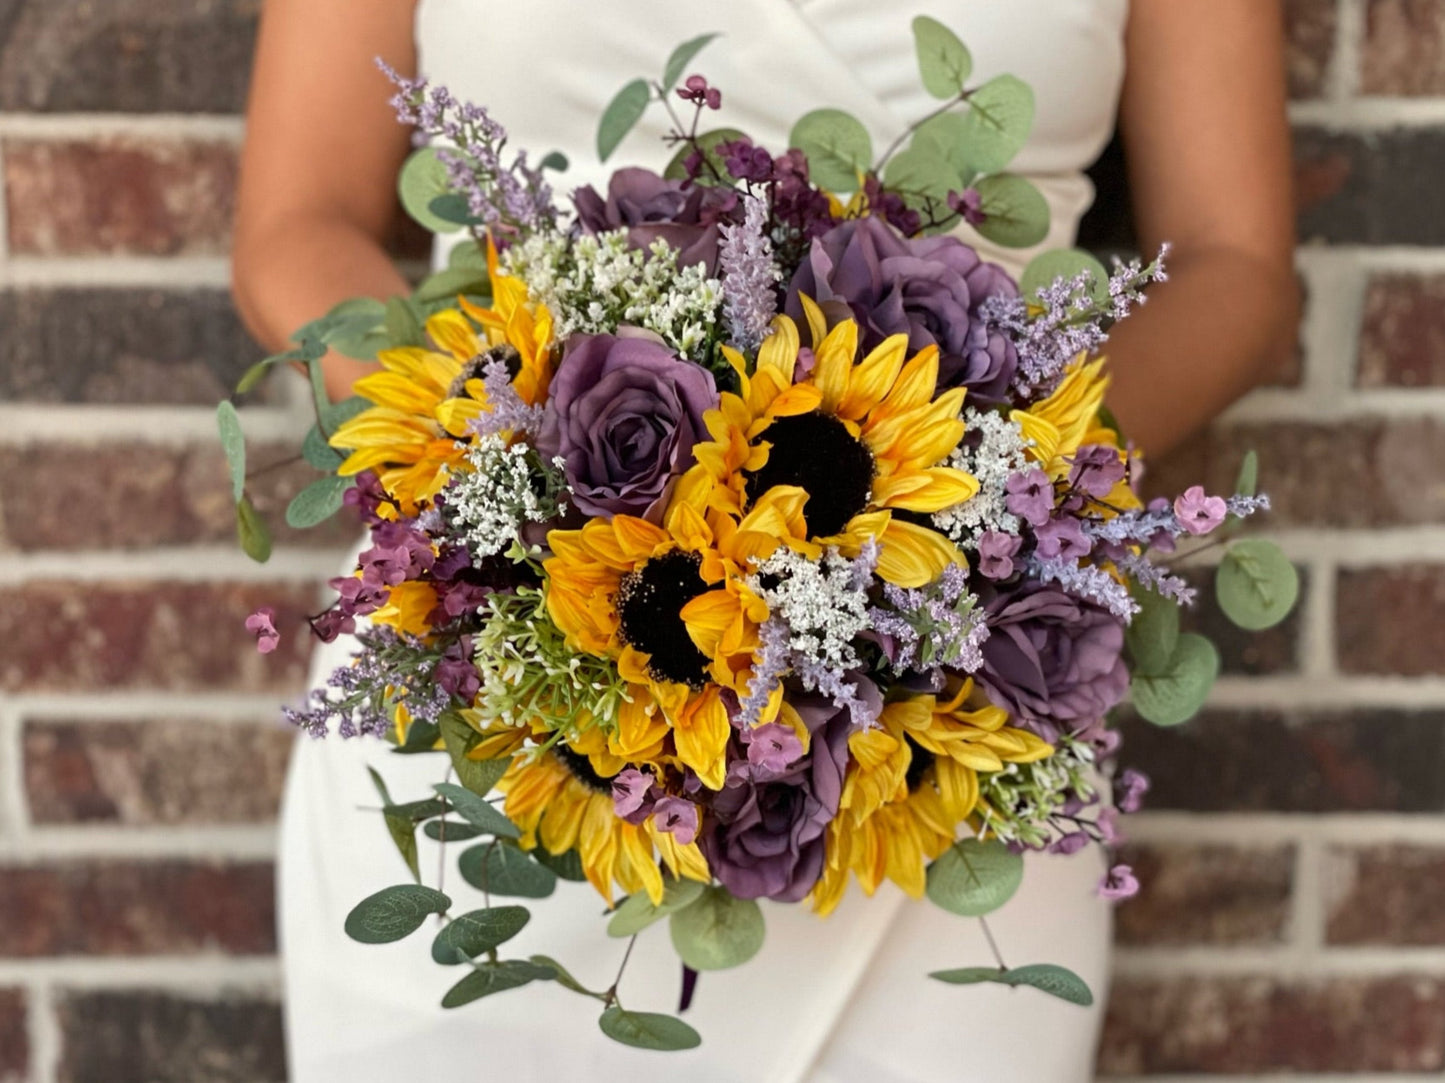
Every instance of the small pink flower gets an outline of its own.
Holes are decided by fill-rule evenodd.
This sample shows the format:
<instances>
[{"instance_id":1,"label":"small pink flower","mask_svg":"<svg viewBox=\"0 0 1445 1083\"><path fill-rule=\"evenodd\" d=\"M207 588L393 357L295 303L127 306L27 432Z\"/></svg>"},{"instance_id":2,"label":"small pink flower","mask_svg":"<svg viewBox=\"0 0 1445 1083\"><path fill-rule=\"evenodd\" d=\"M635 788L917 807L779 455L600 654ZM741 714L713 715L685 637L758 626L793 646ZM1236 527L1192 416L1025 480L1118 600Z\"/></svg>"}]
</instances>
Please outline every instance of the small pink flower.
<instances>
[{"instance_id":1,"label":"small pink flower","mask_svg":"<svg viewBox=\"0 0 1445 1083\"><path fill-rule=\"evenodd\" d=\"M681 798L669 796L660 799L656 804L654 813L656 826L659 830L672 834L678 845L687 846L695 841L699 825L698 807L693 803Z\"/></svg>"},{"instance_id":2,"label":"small pink flower","mask_svg":"<svg viewBox=\"0 0 1445 1083\"><path fill-rule=\"evenodd\" d=\"M1224 521L1228 510L1226 500L1217 496L1208 496L1202 486L1192 486L1175 500L1173 506L1174 513L1186 531L1193 535L1207 534L1216 528Z\"/></svg>"},{"instance_id":3,"label":"small pink flower","mask_svg":"<svg viewBox=\"0 0 1445 1083\"><path fill-rule=\"evenodd\" d=\"M1140 884L1129 865L1119 864L1112 867L1098 889L1102 898L1117 901L1130 898L1137 894L1140 888Z\"/></svg>"},{"instance_id":4,"label":"small pink flower","mask_svg":"<svg viewBox=\"0 0 1445 1083\"><path fill-rule=\"evenodd\" d=\"M634 767L627 767L612 780L612 794L615 814L624 819L632 816L642 810L647 802L650 789L654 781L653 776Z\"/></svg>"},{"instance_id":5,"label":"small pink flower","mask_svg":"<svg viewBox=\"0 0 1445 1083\"><path fill-rule=\"evenodd\" d=\"M1115 845L1122 841L1123 837L1118 827L1119 809L1112 807L1104 807L1097 815L1095 825L1103 842L1108 845Z\"/></svg>"},{"instance_id":6,"label":"small pink flower","mask_svg":"<svg viewBox=\"0 0 1445 1083\"><path fill-rule=\"evenodd\" d=\"M257 650L262 654L268 654L275 650L279 643L280 637L275 625L276 611L271 607L261 607L245 619L245 629L256 635Z\"/></svg>"}]
</instances>

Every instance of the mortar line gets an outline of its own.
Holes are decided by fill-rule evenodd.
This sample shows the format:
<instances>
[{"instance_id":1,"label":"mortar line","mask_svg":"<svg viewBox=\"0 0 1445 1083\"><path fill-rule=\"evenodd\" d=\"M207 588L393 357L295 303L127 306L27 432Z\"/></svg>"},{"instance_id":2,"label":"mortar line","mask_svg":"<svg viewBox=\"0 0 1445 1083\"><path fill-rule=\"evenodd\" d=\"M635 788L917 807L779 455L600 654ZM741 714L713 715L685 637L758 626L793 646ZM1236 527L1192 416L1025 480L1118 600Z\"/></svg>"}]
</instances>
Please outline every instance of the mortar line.
<instances>
[{"instance_id":1,"label":"mortar line","mask_svg":"<svg viewBox=\"0 0 1445 1083\"><path fill-rule=\"evenodd\" d=\"M1301 967L1306 968L1316 961L1323 947L1326 918L1323 894L1323 848L1318 838L1307 835L1301 837L1296 844L1293 875L1294 882L1289 917L1288 939Z\"/></svg>"},{"instance_id":2,"label":"mortar line","mask_svg":"<svg viewBox=\"0 0 1445 1083\"><path fill-rule=\"evenodd\" d=\"M20 720L13 704L7 700L0 707L0 847L12 840L22 839L26 833L27 819Z\"/></svg>"},{"instance_id":3,"label":"mortar line","mask_svg":"<svg viewBox=\"0 0 1445 1083\"><path fill-rule=\"evenodd\" d=\"M57 580L92 583L142 579L181 583L238 582L319 582L335 575L344 545L322 548L278 548L265 564L258 564L233 545L212 545L208 546L158 548L132 552L92 551L77 553L34 553L8 556L0 569L0 584L11 585L30 581Z\"/></svg>"},{"instance_id":4,"label":"mortar line","mask_svg":"<svg viewBox=\"0 0 1445 1083\"><path fill-rule=\"evenodd\" d=\"M108 288L197 290L201 288L224 289L230 285L230 262L225 255L202 255L163 257L117 256L12 256L0 265L0 287L17 288L25 287L52 288L70 287L99 289Z\"/></svg>"},{"instance_id":5,"label":"mortar line","mask_svg":"<svg viewBox=\"0 0 1445 1083\"><path fill-rule=\"evenodd\" d=\"M214 995L233 990L244 990L259 993L277 993L280 989L280 968L276 955L230 956L208 953L194 956L158 956L112 957L80 956L38 959L0 960L0 985L26 985L40 983L69 990L165 988L169 991Z\"/></svg>"},{"instance_id":6,"label":"mortar line","mask_svg":"<svg viewBox=\"0 0 1445 1083\"><path fill-rule=\"evenodd\" d=\"M50 981L42 978L28 983L27 994L29 1000L28 1017L31 1048L31 1076L34 1083L56 1083L63 1050L63 1043L54 986Z\"/></svg>"},{"instance_id":7,"label":"mortar line","mask_svg":"<svg viewBox=\"0 0 1445 1083\"><path fill-rule=\"evenodd\" d=\"M45 405L0 403L0 446L19 446L54 439L57 432L76 433L67 443L106 445L125 440L141 440L163 448L218 441L214 405L132 406ZM287 409L259 406L240 409L243 427L249 442L300 442L313 418L295 406Z\"/></svg>"},{"instance_id":8,"label":"mortar line","mask_svg":"<svg viewBox=\"0 0 1445 1083\"><path fill-rule=\"evenodd\" d=\"M0 274L4 273L4 268L8 265L9 247L9 237L8 186L6 182L4 147L0 143Z\"/></svg>"},{"instance_id":9,"label":"mortar line","mask_svg":"<svg viewBox=\"0 0 1445 1083\"><path fill-rule=\"evenodd\" d=\"M1303 603L1301 618L1302 631L1299 646L1301 670L1303 675L1329 679L1339 678L1335 637L1336 627L1336 587L1338 564L1328 556L1318 554L1308 565L1308 584Z\"/></svg>"},{"instance_id":10,"label":"mortar line","mask_svg":"<svg viewBox=\"0 0 1445 1083\"><path fill-rule=\"evenodd\" d=\"M125 692L104 691L87 693L21 693L12 695L9 701L16 716L28 720L55 719L99 723L114 721L132 722L155 717L171 719L193 719L202 724L254 724L260 715L279 717L279 706L288 699L283 692L231 693L176 693L160 691Z\"/></svg>"},{"instance_id":11,"label":"mortar line","mask_svg":"<svg viewBox=\"0 0 1445 1083\"><path fill-rule=\"evenodd\" d=\"M133 826L122 824L48 825L34 826L18 839L0 843L0 861L9 866L28 866L56 861L111 859L142 862L173 860L223 860L236 863L273 861L277 847L277 828L274 822L267 824L188 826Z\"/></svg>"},{"instance_id":12,"label":"mortar line","mask_svg":"<svg viewBox=\"0 0 1445 1083\"><path fill-rule=\"evenodd\" d=\"M122 137L151 138L183 138L240 144L244 135L244 120L241 116L226 114L182 114L40 113L0 112L0 137L19 139L53 140Z\"/></svg>"},{"instance_id":13,"label":"mortar line","mask_svg":"<svg viewBox=\"0 0 1445 1083\"><path fill-rule=\"evenodd\" d=\"M1363 9L1360 0L1336 0L1336 22L1334 50L1327 76L1326 99L1332 106L1347 103L1358 96L1360 82L1361 46L1364 35Z\"/></svg>"},{"instance_id":14,"label":"mortar line","mask_svg":"<svg viewBox=\"0 0 1445 1083\"><path fill-rule=\"evenodd\" d=\"M1335 400L1352 388L1359 329L1362 320L1365 274L1358 264L1330 261L1299 265L1308 293L1301 343L1304 355L1299 393L1305 396Z\"/></svg>"},{"instance_id":15,"label":"mortar line","mask_svg":"<svg viewBox=\"0 0 1445 1083\"><path fill-rule=\"evenodd\" d=\"M1316 845L1321 853L1330 846L1363 847L1390 844L1445 848L1445 813L1340 812L1336 813L1243 812L1200 813L1169 811L1136 813L1123 821L1129 840L1149 844L1165 844L1183 841L1190 844L1227 845L1248 849L1300 844L1307 840Z\"/></svg>"}]
</instances>

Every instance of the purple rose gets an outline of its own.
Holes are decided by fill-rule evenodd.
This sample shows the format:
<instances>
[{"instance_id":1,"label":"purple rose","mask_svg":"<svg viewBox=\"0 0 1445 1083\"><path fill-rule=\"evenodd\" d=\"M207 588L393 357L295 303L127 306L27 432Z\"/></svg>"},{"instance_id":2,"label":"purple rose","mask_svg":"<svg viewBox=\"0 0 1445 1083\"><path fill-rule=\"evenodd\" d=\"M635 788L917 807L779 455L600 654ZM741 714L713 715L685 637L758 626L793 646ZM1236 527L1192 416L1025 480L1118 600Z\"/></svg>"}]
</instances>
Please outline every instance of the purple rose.
<instances>
[{"instance_id":1,"label":"purple rose","mask_svg":"<svg viewBox=\"0 0 1445 1083\"><path fill-rule=\"evenodd\" d=\"M746 757L739 754L730 767L725 787L711 798L711 806L699 842L715 876L735 897L797 902L807 895L824 871L826 829L837 813L848 759L848 737L853 728L850 709L837 707L827 698L811 694L789 698L811 734L810 751L781 773L754 766ZM881 696L871 683L858 677L859 695L881 710Z\"/></svg>"},{"instance_id":2,"label":"purple rose","mask_svg":"<svg viewBox=\"0 0 1445 1083\"><path fill-rule=\"evenodd\" d=\"M693 446L707 435L702 414L718 403L714 378L707 370L679 358L657 340L645 337L573 336L552 382L537 445L546 458L561 457L575 507L590 516L632 515L659 521L673 480L693 464Z\"/></svg>"},{"instance_id":3,"label":"purple rose","mask_svg":"<svg viewBox=\"0 0 1445 1083\"><path fill-rule=\"evenodd\" d=\"M980 306L991 296L1017 297L1017 286L999 266L984 262L972 248L952 236L906 239L877 217L846 220L812 243L811 251L789 284L785 312L797 322L804 318L800 295L805 294L817 301L831 317L853 318L860 324L863 348L870 349L892 334L907 333L911 351L937 344L940 352L939 388L967 387L977 401L1003 403L1018 362L1015 347L1000 331L990 329L979 316Z\"/></svg>"},{"instance_id":4,"label":"purple rose","mask_svg":"<svg viewBox=\"0 0 1445 1083\"><path fill-rule=\"evenodd\" d=\"M738 198L730 188L699 185L670 180L646 169L633 167L619 170L610 177L606 200L590 184L572 193L581 227L590 234L627 228L630 246L644 250L660 237L679 252L679 267L702 263L710 275L717 271L719 223L737 218Z\"/></svg>"},{"instance_id":5,"label":"purple rose","mask_svg":"<svg viewBox=\"0 0 1445 1083\"><path fill-rule=\"evenodd\" d=\"M1079 730L1100 719L1122 699L1130 680L1122 655L1125 629L1121 621L1107 610L1054 589L1030 585L1016 591L1001 592L987 602L985 612L990 634L982 645L984 666L977 676L992 702L1009 710L1016 723L1050 741Z\"/></svg>"}]
</instances>

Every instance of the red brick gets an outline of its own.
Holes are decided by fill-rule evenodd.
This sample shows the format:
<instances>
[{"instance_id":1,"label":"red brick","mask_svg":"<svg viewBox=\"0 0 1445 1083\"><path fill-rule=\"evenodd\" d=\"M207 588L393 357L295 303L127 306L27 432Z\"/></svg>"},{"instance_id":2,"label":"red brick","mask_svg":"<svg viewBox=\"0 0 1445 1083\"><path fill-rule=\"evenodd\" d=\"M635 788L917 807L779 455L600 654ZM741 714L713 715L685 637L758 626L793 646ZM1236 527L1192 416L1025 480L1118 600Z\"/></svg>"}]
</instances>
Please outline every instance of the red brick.
<instances>
[{"instance_id":1,"label":"red brick","mask_svg":"<svg viewBox=\"0 0 1445 1083\"><path fill-rule=\"evenodd\" d=\"M56 1073L57 1083L238 1083L282 1083L286 1076L281 1010L275 1002L234 993L215 999L194 999L175 994L143 990L64 992L58 1000L58 1018L63 1052Z\"/></svg>"},{"instance_id":2,"label":"red brick","mask_svg":"<svg viewBox=\"0 0 1445 1083\"><path fill-rule=\"evenodd\" d=\"M1285 13L1287 32L1287 71L1290 96L1297 99L1318 98L1324 90L1330 63L1335 53L1337 33L1337 5L1335 0L1285 0Z\"/></svg>"},{"instance_id":3,"label":"red brick","mask_svg":"<svg viewBox=\"0 0 1445 1083\"><path fill-rule=\"evenodd\" d=\"M1177 946L1274 944L1284 940L1293 882L1294 848L1285 845L1259 850L1224 846L1134 845L1127 847L1123 859L1133 866L1142 886L1139 894L1116 910L1116 926L1119 942L1129 946Z\"/></svg>"},{"instance_id":4,"label":"red brick","mask_svg":"<svg viewBox=\"0 0 1445 1083\"><path fill-rule=\"evenodd\" d=\"M1349 569L1341 571L1338 577L1336 631L1339 668L1345 673L1402 676L1445 675L1445 651L1442 647L1442 631L1445 627L1445 565L1426 566Z\"/></svg>"},{"instance_id":5,"label":"red brick","mask_svg":"<svg viewBox=\"0 0 1445 1083\"><path fill-rule=\"evenodd\" d=\"M1261 530L1305 526L1359 528L1445 523L1445 423L1429 417L1378 418L1374 417L1328 422L1280 422L1216 425L1151 466L1145 484L1151 494L1172 496L1197 483L1215 492L1232 492L1242 458L1251 449L1259 453L1259 487L1271 497L1272 511L1257 518Z\"/></svg>"},{"instance_id":6,"label":"red brick","mask_svg":"<svg viewBox=\"0 0 1445 1083\"><path fill-rule=\"evenodd\" d=\"M1390 387L1445 386L1445 275L1382 274L1373 276L1368 283L1363 311L1357 379L1358 386L1369 388Z\"/></svg>"},{"instance_id":7,"label":"red brick","mask_svg":"<svg viewBox=\"0 0 1445 1083\"><path fill-rule=\"evenodd\" d=\"M144 255L219 254L227 250L236 183L236 148L229 143L179 142L117 137L85 142L48 142L8 140L3 144L10 251L19 255L140 254Z\"/></svg>"},{"instance_id":8,"label":"red brick","mask_svg":"<svg viewBox=\"0 0 1445 1083\"><path fill-rule=\"evenodd\" d=\"M1295 130L1295 176L1299 234L1302 240L1342 244L1440 245L1445 242L1445 189L1434 181L1445 164L1445 128L1410 126L1354 132L1301 128Z\"/></svg>"},{"instance_id":9,"label":"red brick","mask_svg":"<svg viewBox=\"0 0 1445 1083\"><path fill-rule=\"evenodd\" d=\"M275 818L294 734L276 721L256 723L179 720L81 722L47 720L26 722L22 734L24 780L31 819L37 823L117 822L136 825L167 824L185 825L265 822Z\"/></svg>"},{"instance_id":10,"label":"red brick","mask_svg":"<svg viewBox=\"0 0 1445 1083\"><path fill-rule=\"evenodd\" d=\"M1164 980L1121 979L1113 986L1098 1065L1099 1072L1123 1077L1159 1073L1207 1073L1436 1071L1445 1066L1445 982L1431 976L1344 977L1297 983L1271 977L1229 978L1182 974Z\"/></svg>"},{"instance_id":11,"label":"red brick","mask_svg":"<svg viewBox=\"0 0 1445 1083\"><path fill-rule=\"evenodd\" d=\"M1361 89L1364 94L1395 96L1437 95L1445 92L1445 4L1438 0L1368 0L1364 36L1361 47Z\"/></svg>"},{"instance_id":12,"label":"red brick","mask_svg":"<svg viewBox=\"0 0 1445 1083\"><path fill-rule=\"evenodd\" d=\"M107 444L102 455L94 445L46 443L0 448L0 476L8 480L0 495L0 550L43 551L131 549L204 543L235 544L236 530L229 475L218 442L182 447L137 443ZM361 526L349 509L311 531L287 528L283 512L292 496L321 475L301 462L277 470L267 469L248 484L248 492L272 529L276 543L343 548L361 535ZM274 445L248 448L248 462L253 472L298 456L297 447ZM84 507L85 516L75 516L75 509Z\"/></svg>"},{"instance_id":13,"label":"red brick","mask_svg":"<svg viewBox=\"0 0 1445 1083\"><path fill-rule=\"evenodd\" d=\"M305 613L318 610L319 591L296 585L204 583L91 583L83 582L33 582L9 589L0 613L0 688L15 691L80 691L104 689L237 690L291 694L302 685L311 644L310 631L301 623ZM245 617L263 605L274 606L283 635L280 647L270 655L260 656L244 626Z\"/></svg>"},{"instance_id":14,"label":"red brick","mask_svg":"<svg viewBox=\"0 0 1445 1083\"><path fill-rule=\"evenodd\" d=\"M183 955L218 951L239 956L274 952L274 877L269 863L226 864L189 861L130 861L106 860L6 867L0 875L0 913L7 915L0 927L0 957Z\"/></svg>"},{"instance_id":15,"label":"red brick","mask_svg":"<svg viewBox=\"0 0 1445 1083\"><path fill-rule=\"evenodd\" d=\"M1328 853L1326 892L1328 906L1327 943L1338 945L1361 946L1445 946L1445 848L1404 845L1384 845L1370 848L1336 847Z\"/></svg>"},{"instance_id":16,"label":"red brick","mask_svg":"<svg viewBox=\"0 0 1445 1083\"><path fill-rule=\"evenodd\" d=\"M30 1078L29 1063L30 1059L26 1003L24 992L14 989L0 989L0 1083L23 1083Z\"/></svg>"}]
</instances>

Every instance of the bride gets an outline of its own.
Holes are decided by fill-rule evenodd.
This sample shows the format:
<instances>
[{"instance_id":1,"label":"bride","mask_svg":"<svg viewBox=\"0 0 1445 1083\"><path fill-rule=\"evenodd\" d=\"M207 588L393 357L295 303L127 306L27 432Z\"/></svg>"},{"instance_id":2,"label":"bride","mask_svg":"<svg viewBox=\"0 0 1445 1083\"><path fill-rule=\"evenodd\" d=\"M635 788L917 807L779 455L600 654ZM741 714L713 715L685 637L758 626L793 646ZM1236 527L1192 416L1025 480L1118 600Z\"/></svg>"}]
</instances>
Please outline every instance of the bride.
<instances>
[{"instance_id":1,"label":"bride","mask_svg":"<svg viewBox=\"0 0 1445 1083\"><path fill-rule=\"evenodd\" d=\"M298 742L282 817L280 902L292 1083L380 1083L403 1079L626 1080L673 1070L692 1083L986 1080L992 1083L1072 1083L1089 1078L1102 1012L996 987L962 989L923 979L928 970L990 961L979 925L884 891L870 902L854 894L826 921L797 907L769 906L770 945L744 968L704 975L688 1018L706 1036L700 1050L663 1056L606 1044L582 1000L543 985L449 1013L438 1006L450 977L408 945L360 946L343 935L342 918L361 897L403 878L364 768L376 765L401 801L426 795L445 771L435 756L395 757L382 744L333 740ZM785 145L791 122L815 106L839 106L861 118L884 143L932 107L917 81L907 14L857 0L733 0L728 4L553 0L267 0L255 68L235 243L235 298L250 327L267 346L282 348L291 331L346 297L409 292L381 245L394 214L396 173L408 149L408 133L393 122L376 56L490 108L519 143L541 153L560 148L573 163L564 186L606 180L591 145L598 114L623 81L658 68L673 45L708 30L724 34L692 64L724 91L725 120L770 145ZM1171 281L1111 340L1112 408L1131 437L1156 454L1175 444L1289 356L1297 317L1279 6L1276 0L940 0L929 9L972 48L978 81L1008 70L1034 87L1039 113L1032 139L1012 167L1037 183L1053 209L1048 247L1068 246L1095 193L1083 173L1122 122L1140 244L1146 253L1172 241ZM1109 905L1098 898L1099 858L1093 849L1074 857L1032 855L1022 891L989 922L1009 963L1055 962L1079 972L1103 1000L1108 978ZM625 946L604 936L600 902L587 886L563 882L516 942L520 950L556 953L587 985L610 983ZM640 937L625 979L629 1002L648 1010L673 1011L681 977L672 950L657 931ZM660 169L668 156L655 115L624 144L618 159ZM335 356L327 361L327 388L338 399L369 366ZM1016 274L1029 253L1001 253L967 238ZM346 660L344 641L319 652L320 673Z\"/></svg>"}]
</instances>

